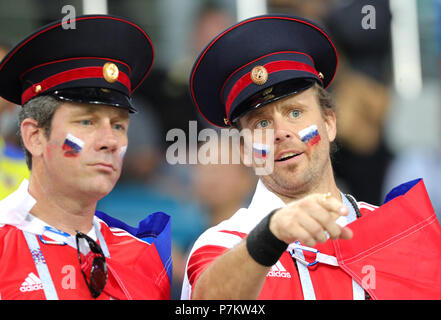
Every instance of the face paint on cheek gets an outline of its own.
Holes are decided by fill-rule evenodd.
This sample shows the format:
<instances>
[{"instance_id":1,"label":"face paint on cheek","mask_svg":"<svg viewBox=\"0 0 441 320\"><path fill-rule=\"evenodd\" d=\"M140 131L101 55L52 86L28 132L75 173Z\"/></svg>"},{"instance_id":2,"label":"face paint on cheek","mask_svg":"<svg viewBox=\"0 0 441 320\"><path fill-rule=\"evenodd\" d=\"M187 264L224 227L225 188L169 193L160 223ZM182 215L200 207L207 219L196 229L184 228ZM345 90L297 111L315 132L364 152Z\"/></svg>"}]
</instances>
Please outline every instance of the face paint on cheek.
<instances>
[{"instance_id":1,"label":"face paint on cheek","mask_svg":"<svg viewBox=\"0 0 441 320\"><path fill-rule=\"evenodd\" d=\"M122 146L120 149L119 153L120 157L120 160L123 160L125 156L127 150L127 146Z\"/></svg>"},{"instance_id":2,"label":"face paint on cheek","mask_svg":"<svg viewBox=\"0 0 441 320\"><path fill-rule=\"evenodd\" d=\"M257 141L252 143L253 165L254 170L256 175L260 176L263 175L269 175L273 173L274 167L274 130L270 129L265 130L254 130L253 135L252 141Z\"/></svg>"},{"instance_id":3,"label":"face paint on cheek","mask_svg":"<svg viewBox=\"0 0 441 320\"><path fill-rule=\"evenodd\" d=\"M259 143L253 143L253 154L255 158L264 159L266 159L268 156L271 150L270 145Z\"/></svg>"},{"instance_id":4,"label":"face paint on cheek","mask_svg":"<svg viewBox=\"0 0 441 320\"><path fill-rule=\"evenodd\" d=\"M309 146L312 146L318 143L321 139L320 135L318 131L317 125L312 125L308 127L299 131L298 134L299 135L301 140Z\"/></svg>"},{"instance_id":5,"label":"face paint on cheek","mask_svg":"<svg viewBox=\"0 0 441 320\"><path fill-rule=\"evenodd\" d=\"M80 139L76 137L69 133L68 133L63 144L62 149L64 152L64 156L67 157L77 157L84 146L85 143Z\"/></svg>"}]
</instances>

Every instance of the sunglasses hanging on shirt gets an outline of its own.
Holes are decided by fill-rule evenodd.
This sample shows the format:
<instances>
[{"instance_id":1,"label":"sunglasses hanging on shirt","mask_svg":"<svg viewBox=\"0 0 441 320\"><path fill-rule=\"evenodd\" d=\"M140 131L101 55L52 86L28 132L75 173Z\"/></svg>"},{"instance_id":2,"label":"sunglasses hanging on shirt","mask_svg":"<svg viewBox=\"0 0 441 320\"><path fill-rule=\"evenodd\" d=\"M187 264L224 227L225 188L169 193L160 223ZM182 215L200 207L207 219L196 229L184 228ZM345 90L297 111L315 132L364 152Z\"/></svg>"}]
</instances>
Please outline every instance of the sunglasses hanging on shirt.
<instances>
[{"instance_id":1,"label":"sunglasses hanging on shirt","mask_svg":"<svg viewBox=\"0 0 441 320\"><path fill-rule=\"evenodd\" d=\"M85 234L77 231L76 236L76 242L80 267L82 273L89 290L94 298L97 298L103 291L107 281L108 273L106 260L103 251L98 243L91 238ZM87 243L90 249L90 252L84 256L84 262L82 259L82 255L79 248L79 243L80 239L84 239ZM90 269L90 277L88 275Z\"/></svg>"}]
</instances>

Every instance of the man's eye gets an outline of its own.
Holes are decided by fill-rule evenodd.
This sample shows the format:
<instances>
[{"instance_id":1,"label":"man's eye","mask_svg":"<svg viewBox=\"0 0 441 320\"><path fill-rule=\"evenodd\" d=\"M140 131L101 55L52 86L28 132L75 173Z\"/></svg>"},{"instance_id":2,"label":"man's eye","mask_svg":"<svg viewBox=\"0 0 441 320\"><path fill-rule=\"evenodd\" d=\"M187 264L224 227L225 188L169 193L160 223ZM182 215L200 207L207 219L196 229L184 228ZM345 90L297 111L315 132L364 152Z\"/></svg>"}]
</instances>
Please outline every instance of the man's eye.
<instances>
[{"instance_id":1,"label":"man's eye","mask_svg":"<svg viewBox=\"0 0 441 320\"><path fill-rule=\"evenodd\" d=\"M114 129L119 130L125 130L125 126L121 124L114 124Z\"/></svg>"},{"instance_id":2,"label":"man's eye","mask_svg":"<svg viewBox=\"0 0 441 320\"><path fill-rule=\"evenodd\" d=\"M302 112L298 110L292 110L289 114L290 117L292 118L296 118L300 117L300 116Z\"/></svg>"},{"instance_id":3,"label":"man's eye","mask_svg":"<svg viewBox=\"0 0 441 320\"><path fill-rule=\"evenodd\" d=\"M257 121L256 128L264 128L269 126L269 121L267 120L262 120L258 122Z\"/></svg>"},{"instance_id":4,"label":"man's eye","mask_svg":"<svg viewBox=\"0 0 441 320\"><path fill-rule=\"evenodd\" d=\"M80 120L80 124L83 125L87 126L92 124L92 121L90 120Z\"/></svg>"}]
</instances>

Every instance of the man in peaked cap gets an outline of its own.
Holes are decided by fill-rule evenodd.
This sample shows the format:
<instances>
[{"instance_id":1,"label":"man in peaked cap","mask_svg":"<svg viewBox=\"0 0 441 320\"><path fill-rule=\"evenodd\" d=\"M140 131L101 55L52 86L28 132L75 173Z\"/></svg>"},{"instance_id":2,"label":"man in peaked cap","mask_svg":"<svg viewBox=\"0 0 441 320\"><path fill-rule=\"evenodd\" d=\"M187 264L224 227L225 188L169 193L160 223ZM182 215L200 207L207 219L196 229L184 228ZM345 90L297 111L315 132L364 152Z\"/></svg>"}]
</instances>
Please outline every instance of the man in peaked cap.
<instances>
[{"instance_id":1,"label":"man in peaked cap","mask_svg":"<svg viewBox=\"0 0 441 320\"><path fill-rule=\"evenodd\" d=\"M419 179L405 183L391 190L384 203L379 207L356 201L352 196L341 192L335 182L330 156L331 145L336 135L336 120L333 104L326 90L334 77L337 65L337 54L331 40L322 28L305 19L282 15L266 15L248 19L230 27L211 41L196 60L190 78L190 90L194 103L205 118L213 124L222 127L234 127L252 133L251 138L241 142L241 152L244 159L250 155L245 152L252 145L254 159L246 165L261 169L262 161L274 163L273 169L262 173L249 207L240 209L230 218L204 232L194 244L188 259L182 293L183 299L371 299L439 299L441 295L441 230L423 182ZM409 263L410 259L425 263Z\"/></svg>"},{"instance_id":2,"label":"man in peaked cap","mask_svg":"<svg viewBox=\"0 0 441 320\"><path fill-rule=\"evenodd\" d=\"M151 214L136 229L95 210L97 201L110 192L120 176L124 154L128 144L127 137L129 114L136 111L131 105L130 96L148 74L153 62L153 48L150 38L138 25L121 18L105 15L77 16L74 29L65 28L61 20L45 26L16 45L0 63L0 96L22 107L19 116L21 138L31 175L29 181L25 180L17 190L0 203L0 293L2 299L168 299L170 295L171 268L170 251L169 217L162 213Z\"/></svg>"},{"instance_id":3,"label":"man in peaked cap","mask_svg":"<svg viewBox=\"0 0 441 320\"><path fill-rule=\"evenodd\" d=\"M240 209L229 219L203 233L194 245L188 260L182 296L187 299L365 299L365 291L351 277L336 266L333 247L327 239L351 239L352 231L344 225L375 209L370 205L355 201L351 196L341 193L335 183L330 157L330 146L336 135L336 121L333 104L326 90L335 76L337 65L337 53L332 41L322 28L305 19L283 15L266 15L248 19L232 26L211 41L196 60L190 78L190 91L195 105L208 122L220 127L234 127L241 129L273 131L274 141L263 141L274 155L274 172L261 176L249 207ZM321 254L315 258L317 248Z\"/></svg>"}]
</instances>

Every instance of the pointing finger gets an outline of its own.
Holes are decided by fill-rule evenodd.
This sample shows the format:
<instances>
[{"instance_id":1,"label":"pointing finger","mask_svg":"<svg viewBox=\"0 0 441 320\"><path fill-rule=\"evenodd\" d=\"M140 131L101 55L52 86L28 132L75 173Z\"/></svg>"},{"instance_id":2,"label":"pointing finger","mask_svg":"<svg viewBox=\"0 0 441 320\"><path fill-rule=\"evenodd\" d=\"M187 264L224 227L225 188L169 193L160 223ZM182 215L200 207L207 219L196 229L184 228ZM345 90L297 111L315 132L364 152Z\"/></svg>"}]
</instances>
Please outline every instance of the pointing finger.
<instances>
[{"instance_id":1,"label":"pointing finger","mask_svg":"<svg viewBox=\"0 0 441 320\"><path fill-rule=\"evenodd\" d=\"M326 194L318 195L317 196L317 200L320 205L325 209L332 212L336 213L336 214L345 216L349 213L349 209L338 200L329 193Z\"/></svg>"}]
</instances>

